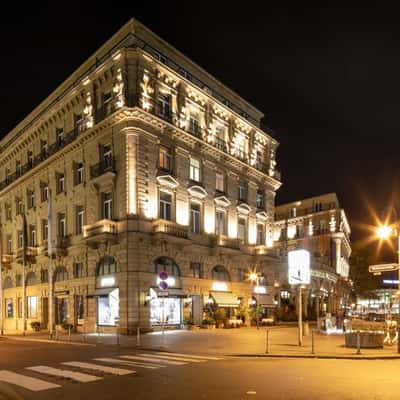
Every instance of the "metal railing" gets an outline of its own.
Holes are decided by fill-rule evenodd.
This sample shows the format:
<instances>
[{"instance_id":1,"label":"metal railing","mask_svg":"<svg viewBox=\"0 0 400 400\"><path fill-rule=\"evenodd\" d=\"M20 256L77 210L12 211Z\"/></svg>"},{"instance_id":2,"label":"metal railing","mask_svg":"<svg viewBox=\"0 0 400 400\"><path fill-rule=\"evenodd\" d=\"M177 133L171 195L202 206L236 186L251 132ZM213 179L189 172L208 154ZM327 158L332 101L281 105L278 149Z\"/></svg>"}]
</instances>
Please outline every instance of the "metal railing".
<instances>
[{"instance_id":1,"label":"metal railing","mask_svg":"<svg viewBox=\"0 0 400 400\"><path fill-rule=\"evenodd\" d=\"M96 178L106 173L107 172L114 172L115 170L115 160L113 156L112 156L105 158L98 163L90 167L90 173L91 179Z\"/></svg>"}]
</instances>

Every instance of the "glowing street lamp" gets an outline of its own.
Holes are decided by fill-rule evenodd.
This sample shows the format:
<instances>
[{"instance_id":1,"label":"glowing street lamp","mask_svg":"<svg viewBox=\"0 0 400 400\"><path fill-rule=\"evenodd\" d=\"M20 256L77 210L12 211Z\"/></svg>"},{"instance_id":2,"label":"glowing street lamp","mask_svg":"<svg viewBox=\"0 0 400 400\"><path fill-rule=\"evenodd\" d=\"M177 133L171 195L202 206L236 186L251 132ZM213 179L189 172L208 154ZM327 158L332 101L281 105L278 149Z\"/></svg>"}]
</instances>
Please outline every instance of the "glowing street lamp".
<instances>
[{"instance_id":1,"label":"glowing street lamp","mask_svg":"<svg viewBox=\"0 0 400 400\"><path fill-rule=\"evenodd\" d=\"M391 227L386 225L382 225L376 229L376 232L379 238L382 239L386 239L390 236L392 232L392 228Z\"/></svg>"}]
</instances>

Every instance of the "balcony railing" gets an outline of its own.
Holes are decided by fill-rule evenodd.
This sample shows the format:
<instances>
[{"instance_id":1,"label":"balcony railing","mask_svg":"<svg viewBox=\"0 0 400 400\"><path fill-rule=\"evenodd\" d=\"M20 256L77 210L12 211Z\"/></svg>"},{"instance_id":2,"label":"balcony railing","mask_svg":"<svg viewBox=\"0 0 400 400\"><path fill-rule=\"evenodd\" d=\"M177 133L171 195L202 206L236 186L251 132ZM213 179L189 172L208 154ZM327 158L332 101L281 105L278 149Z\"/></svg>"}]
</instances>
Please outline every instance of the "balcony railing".
<instances>
[{"instance_id":1,"label":"balcony railing","mask_svg":"<svg viewBox=\"0 0 400 400\"><path fill-rule=\"evenodd\" d=\"M243 150L237 149L236 149L234 154L235 154L236 157L242 161L247 162L248 162L248 153L244 152Z\"/></svg>"},{"instance_id":2,"label":"balcony railing","mask_svg":"<svg viewBox=\"0 0 400 400\"><path fill-rule=\"evenodd\" d=\"M188 132L192 135L196 137L201 138L204 130L198 125L190 125L188 129Z\"/></svg>"},{"instance_id":3,"label":"balcony railing","mask_svg":"<svg viewBox=\"0 0 400 400\"><path fill-rule=\"evenodd\" d=\"M157 107L156 108L156 115L165 120L166 121L171 123L173 119L173 115L174 115L171 110L161 109L163 108Z\"/></svg>"},{"instance_id":4,"label":"balcony railing","mask_svg":"<svg viewBox=\"0 0 400 400\"><path fill-rule=\"evenodd\" d=\"M230 248L235 249L240 249L240 245L241 241L239 239L235 238L231 238L227 236L219 236L218 241L218 245L221 246Z\"/></svg>"},{"instance_id":5,"label":"balcony railing","mask_svg":"<svg viewBox=\"0 0 400 400\"><path fill-rule=\"evenodd\" d=\"M113 156L108 157L102 160L97 164L90 167L90 173L91 179L96 178L108 172L115 172L115 160Z\"/></svg>"},{"instance_id":6,"label":"balcony railing","mask_svg":"<svg viewBox=\"0 0 400 400\"><path fill-rule=\"evenodd\" d=\"M24 256L24 251L25 253L25 261L28 262L33 262L38 253L38 247L34 246L29 246L25 248L25 250L22 248L21 248L17 250L16 258L17 262L23 262Z\"/></svg>"},{"instance_id":7,"label":"balcony railing","mask_svg":"<svg viewBox=\"0 0 400 400\"><path fill-rule=\"evenodd\" d=\"M214 146L218 149L222 151L227 152L227 144L223 139L216 137L214 139Z\"/></svg>"},{"instance_id":8,"label":"balcony railing","mask_svg":"<svg viewBox=\"0 0 400 400\"><path fill-rule=\"evenodd\" d=\"M165 233L176 237L183 238L187 239L189 235L188 232L188 228L187 226L183 226L171 221L163 220L157 220L154 224L154 232L157 233Z\"/></svg>"},{"instance_id":9,"label":"balcony railing","mask_svg":"<svg viewBox=\"0 0 400 400\"><path fill-rule=\"evenodd\" d=\"M107 219L102 219L104 220L100 220L95 223L91 225L85 225L83 229L83 235L85 238L89 238L94 237L98 235L109 234L113 235L117 234L117 223L118 222Z\"/></svg>"},{"instance_id":10,"label":"balcony railing","mask_svg":"<svg viewBox=\"0 0 400 400\"><path fill-rule=\"evenodd\" d=\"M100 122L108 116L112 114L117 108L115 103L113 102L115 101L112 101L105 103L103 106L96 110L95 117L96 123L98 123Z\"/></svg>"}]
</instances>

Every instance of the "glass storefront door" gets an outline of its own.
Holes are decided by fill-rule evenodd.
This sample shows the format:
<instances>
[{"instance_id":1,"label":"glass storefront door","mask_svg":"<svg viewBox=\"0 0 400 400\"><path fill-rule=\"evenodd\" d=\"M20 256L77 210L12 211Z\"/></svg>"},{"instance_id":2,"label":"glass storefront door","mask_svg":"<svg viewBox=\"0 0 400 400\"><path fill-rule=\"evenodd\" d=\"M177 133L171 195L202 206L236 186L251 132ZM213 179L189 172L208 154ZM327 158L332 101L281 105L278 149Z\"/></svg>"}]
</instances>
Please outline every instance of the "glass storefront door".
<instances>
[{"instance_id":1,"label":"glass storefront door","mask_svg":"<svg viewBox=\"0 0 400 400\"><path fill-rule=\"evenodd\" d=\"M119 319L119 289L117 288L109 292L108 296L104 296L98 297L98 325L107 326L117 326Z\"/></svg>"},{"instance_id":2,"label":"glass storefront door","mask_svg":"<svg viewBox=\"0 0 400 400\"><path fill-rule=\"evenodd\" d=\"M162 324L164 319L166 325L177 325L181 324L181 298L171 298L167 297L165 298L153 298L150 303L150 321L152 325L158 325Z\"/></svg>"}]
</instances>

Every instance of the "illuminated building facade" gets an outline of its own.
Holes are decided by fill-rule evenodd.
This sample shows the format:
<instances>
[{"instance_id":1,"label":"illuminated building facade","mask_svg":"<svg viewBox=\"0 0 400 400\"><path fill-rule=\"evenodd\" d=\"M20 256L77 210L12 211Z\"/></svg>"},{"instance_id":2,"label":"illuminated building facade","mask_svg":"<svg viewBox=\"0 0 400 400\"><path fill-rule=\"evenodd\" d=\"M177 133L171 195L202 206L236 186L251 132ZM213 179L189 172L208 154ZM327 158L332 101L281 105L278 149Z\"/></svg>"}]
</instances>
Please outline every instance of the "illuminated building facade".
<instances>
[{"instance_id":1,"label":"illuminated building facade","mask_svg":"<svg viewBox=\"0 0 400 400\"><path fill-rule=\"evenodd\" d=\"M261 274L260 283L266 290L261 296L264 305L273 305L277 260L271 240L275 193L281 184L275 158L278 142L259 127L263 114L138 22L132 19L96 52L0 142L0 180L3 310L5 331L22 330L22 303L26 297L27 329L32 321L39 321L45 330L49 323L49 243L54 255L54 312L56 324L70 323L79 331L119 331L125 333L158 325L163 318L171 325L178 325L187 317L200 324L206 304L226 308L229 317L239 305L254 302L254 287L246 280L248 269L256 269ZM160 271L168 271L168 289L160 293L157 280ZM26 294L23 289L23 265L24 253ZM23 228L23 215L26 219L26 234ZM51 212L48 206L51 197Z\"/></svg>"},{"instance_id":2,"label":"illuminated building facade","mask_svg":"<svg viewBox=\"0 0 400 400\"><path fill-rule=\"evenodd\" d=\"M321 316L325 313L337 313L350 305L350 295L351 285L349 281L349 258L351 253L350 238L351 230L344 211L340 206L336 193L331 193L277 206L275 210L275 223L273 229L274 246L280 249L282 257L289 251L295 249L305 249L310 252L311 260L311 285L304 290L303 312L306 316L313 317ZM295 289L287 287L282 292L284 297L287 301L291 296L293 302L296 295ZM286 269L282 268L281 282L287 285Z\"/></svg>"}]
</instances>

